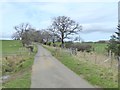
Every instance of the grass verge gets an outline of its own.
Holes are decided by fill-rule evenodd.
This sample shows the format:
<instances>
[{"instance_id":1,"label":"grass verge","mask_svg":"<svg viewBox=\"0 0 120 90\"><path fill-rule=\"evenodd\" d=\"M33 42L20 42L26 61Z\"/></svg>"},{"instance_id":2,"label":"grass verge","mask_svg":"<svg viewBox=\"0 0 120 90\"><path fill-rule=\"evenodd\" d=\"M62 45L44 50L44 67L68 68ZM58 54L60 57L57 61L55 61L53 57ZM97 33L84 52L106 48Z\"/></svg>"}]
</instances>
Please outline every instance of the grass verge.
<instances>
[{"instance_id":1,"label":"grass verge","mask_svg":"<svg viewBox=\"0 0 120 90\"><path fill-rule=\"evenodd\" d=\"M25 54L25 52L22 52L26 55L23 56L23 54L21 59L20 57L20 60L18 59L20 56L18 58L17 54L15 58L13 58L8 57L7 64L8 62L8 65L13 65L15 66L11 66L14 67L12 71L7 73L6 72L2 74L5 75L7 74L10 75L10 79L9 77L4 83L3 81L2 88L6 89L4 88L30 88L31 82L31 72L34 59L34 57L37 51L37 47L38 46L34 45L34 52L29 55L30 54ZM16 52L16 50L18 50L20 46L21 49L21 45L19 46L18 45L20 44L16 45L18 46L18 49L16 46L14 50L12 50L12 53ZM16 61L18 62L16 64L12 64L9 62L13 59L14 59L16 58L16 60L14 60L13 61ZM4 43L10 42L10 41L4 41ZM11 53L11 50L8 48L9 49L8 52ZM16 41L11 41L12 42L18 43L17 42L19 41L14 42ZM4 49L5 52L8 50L6 48L6 50ZM5 62L4 60L6 59L3 59L3 63ZM2 52L4 53L3 54L3 55L7 53ZM12 43L11 44L11 46L13 46ZM4 67L5 69L7 68L5 67ZM26 53L28 53L27 51Z\"/></svg>"},{"instance_id":2,"label":"grass verge","mask_svg":"<svg viewBox=\"0 0 120 90\"><path fill-rule=\"evenodd\" d=\"M30 88L31 82L31 71L33 63L35 53L34 53L29 57L27 59L27 61L26 59L22 67L16 69L16 73L15 71L12 75L11 73L11 78L5 83L3 85L4 88Z\"/></svg>"},{"instance_id":3,"label":"grass verge","mask_svg":"<svg viewBox=\"0 0 120 90\"><path fill-rule=\"evenodd\" d=\"M63 51L65 50L57 51L53 48L48 46L43 46L51 52L53 56L54 56L62 63L73 71L77 74L80 75L90 83L98 87L105 88L118 88L118 75L114 76L113 72L114 74L114 72L109 69L102 67L100 67L96 65L89 62L86 62L86 60L79 60L73 56L65 52Z\"/></svg>"}]
</instances>

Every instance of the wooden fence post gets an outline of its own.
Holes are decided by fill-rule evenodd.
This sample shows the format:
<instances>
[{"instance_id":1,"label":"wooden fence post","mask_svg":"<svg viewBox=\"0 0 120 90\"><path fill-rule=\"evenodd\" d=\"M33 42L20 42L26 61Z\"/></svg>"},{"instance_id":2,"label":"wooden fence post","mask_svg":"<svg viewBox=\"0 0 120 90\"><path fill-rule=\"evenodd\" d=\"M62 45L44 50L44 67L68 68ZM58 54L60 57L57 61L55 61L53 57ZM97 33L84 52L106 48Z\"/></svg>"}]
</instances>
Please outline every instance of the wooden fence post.
<instances>
[{"instance_id":1,"label":"wooden fence post","mask_svg":"<svg viewBox=\"0 0 120 90\"><path fill-rule=\"evenodd\" d=\"M118 67L120 70L120 56L118 56Z\"/></svg>"},{"instance_id":2,"label":"wooden fence post","mask_svg":"<svg viewBox=\"0 0 120 90\"><path fill-rule=\"evenodd\" d=\"M95 55L95 65L97 62L97 56L96 51L94 55Z\"/></svg>"},{"instance_id":3,"label":"wooden fence post","mask_svg":"<svg viewBox=\"0 0 120 90\"><path fill-rule=\"evenodd\" d=\"M110 49L109 53L109 57L111 61L110 64L111 68L112 66L112 51Z\"/></svg>"},{"instance_id":4,"label":"wooden fence post","mask_svg":"<svg viewBox=\"0 0 120 90\"><path fill-rule=\"evenodd\" d=\"M120 81L120 56L118 56L118 83L119 81ZM120 83L119 82L118 84L118 87L120 87Z\"/></svg>"}]
</instances>

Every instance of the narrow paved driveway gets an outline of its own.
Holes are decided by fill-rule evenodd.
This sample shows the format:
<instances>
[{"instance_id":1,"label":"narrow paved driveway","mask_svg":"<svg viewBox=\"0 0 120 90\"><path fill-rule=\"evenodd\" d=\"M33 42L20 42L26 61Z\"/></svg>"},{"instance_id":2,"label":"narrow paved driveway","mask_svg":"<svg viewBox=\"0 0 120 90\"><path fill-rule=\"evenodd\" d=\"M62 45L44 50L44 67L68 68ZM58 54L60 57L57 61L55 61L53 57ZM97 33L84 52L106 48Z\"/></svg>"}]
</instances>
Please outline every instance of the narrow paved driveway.
<instances>
[{"instance_id":1,"label":"narrow paved driveway","mask_svg":"<svg viewBox=\"0 0 120 90\"><path fill-rule=\"evenodd\" d=\"M81 78L72 71L65 66L50 54L50 52L49 52L41 46L39 44L38 47L38 53L36 54L34 64L32 68L32 75L31 88L93 88L93 86L88 83L88 82Z\"/></svg>"}]
</instances>

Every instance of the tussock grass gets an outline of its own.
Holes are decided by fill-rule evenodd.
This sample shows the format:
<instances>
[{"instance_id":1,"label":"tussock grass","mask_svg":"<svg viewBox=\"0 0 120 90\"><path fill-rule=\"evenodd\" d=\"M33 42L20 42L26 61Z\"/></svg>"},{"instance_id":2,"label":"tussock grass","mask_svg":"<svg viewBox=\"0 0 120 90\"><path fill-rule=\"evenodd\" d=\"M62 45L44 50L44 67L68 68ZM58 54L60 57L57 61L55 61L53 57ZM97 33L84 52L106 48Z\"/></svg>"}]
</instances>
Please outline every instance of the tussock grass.
<instances>
[{"instance_id":1,"label":"tussock grass","mask_svg":"<svg viewBox=\"0 0 120 90\"><path fill-rule=\"evenodd\" d=\"M3 86L5 88L30 88L31 82L31 67L33 63L33 58L26 60L21 68L17 68L17 70L16 68L17 72L14 72L12 75L11 73L11 78L4 83Z\"/></svg>"}]
</instances>

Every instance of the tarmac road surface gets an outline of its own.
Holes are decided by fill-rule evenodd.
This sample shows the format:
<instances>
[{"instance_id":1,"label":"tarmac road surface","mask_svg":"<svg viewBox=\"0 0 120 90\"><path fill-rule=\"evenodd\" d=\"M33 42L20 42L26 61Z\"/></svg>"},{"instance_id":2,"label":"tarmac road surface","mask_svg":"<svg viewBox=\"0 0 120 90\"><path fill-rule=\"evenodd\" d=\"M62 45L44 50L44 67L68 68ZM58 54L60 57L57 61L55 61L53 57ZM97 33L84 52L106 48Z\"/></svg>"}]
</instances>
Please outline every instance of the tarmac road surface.
<instances>
[{"instance_id":1,"label":"tarmac road surface","mask_svg":"<svg viewBox=\"0 0 120 90\"><path fill-rule=\"evenodd\" d=\"M79 76L65 66L54 57L51 55L52 54L40 45L38 45L38 51L35 57L34 63L32 69L31 84L31 88L94 88L93 86Z\"/></svg>"}]
</instances>

